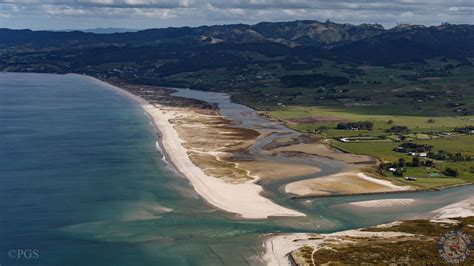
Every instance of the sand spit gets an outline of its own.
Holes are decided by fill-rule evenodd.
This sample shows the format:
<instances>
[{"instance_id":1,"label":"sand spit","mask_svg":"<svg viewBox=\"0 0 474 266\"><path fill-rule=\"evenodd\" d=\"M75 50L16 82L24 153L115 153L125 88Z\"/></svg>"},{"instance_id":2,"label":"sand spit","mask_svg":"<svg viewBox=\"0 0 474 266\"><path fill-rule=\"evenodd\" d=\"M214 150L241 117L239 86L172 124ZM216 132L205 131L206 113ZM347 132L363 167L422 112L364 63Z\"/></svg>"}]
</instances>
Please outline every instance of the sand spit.
<instances>
[{"instance_id":1,"label":"sand spit","mask_svg":"<svg viewBox=\"0 0 474 266\"><path fill-rule=\"evenodd\" d=\"M452 218L463 217L467 217L474 216L474 197L470 197L470 198L444 207L437 210L433 211L434 215L433 220L439 220Z\"/></svg>"},{"instance_id":2,"label":"sand spit","mask_svg":"<svg viewBox=\"0 0 474 266\"><path fill-rule=\"evenodd\" d=\"M409 189L410 187L398 186L388 181L374 178L368 176L363 173L354 171L349 171L328 176L320 177L291 183L285 186L285 192L294 194L300 196L322 196L334 194L347 194L370 193L401 191Z\"/></svg>"},{"instance_id":3,"label":"sand spit","mask_svg":"<svg viewBox=\"0 0 474 266\"><path fill-rule=\"evenodd\" d=\"M454 229L459 229L459 224L464 224L463 231L467 233L472 229L472 221L474 214L474 196L456 203L433 211L435 215L429 220L417 220L397 221L372 227L338 232L329 234L300 233L288 234L272 234L266 237L263 244L265 251L261 258L266 265L317 265L313 259L323 257L332 258L327 254L331 252L339 256L332 262L339 262L342 266L342 259L347 263L348 256L354 256L358 260L379 258L377 265L388 265L388 263L382 263L382 252L391 251L384 259L394 256L398 258L408 251L413 254L404 254L413 260L411 264L418 265L434 252L438 256L436 249L426 249L426 247L436 247L441 232L448 232ZM389 207L414 203L414 199L389 199L358 202L355 203L367 207ZM428 257L436 263L427 263L431 265L439 265L442 257ZM412 257L415 253L417 256L420 251L424 251L425 255L418 257ZM354 253L355 248L366 254Z\"/></svg>"},{"instance_id":4,"label":"sand spit","mask_svg":"<svg viewBox=\"0 0 474 266\"><path fill-rule=\"evenodd\" d=\"M140 105L151 118L154 124L160 132L162 145L170 160L179 172L183 174L190 182L198 194L200 194L207 202L216 207L223 210L240 215L242 218L257 219L262 219L272 216L304 216L304 214L278 205L266 198L260 195L262 188L253 181L249 181L239 184L231 184L219 179L205 174L202 169L196 166L191 160L188 155L188 151L183 145L183 141L179 136L177 131L169 121L174 119L180 115L179 108L171 108L156 104L151 104L144 99L129 92L96 79L90 78L91 80L132 99Z\"/></svg>"},{"instance_id":5,"label":"sand spit","mask_svg":"<svg viewBox=\"0 0 474 266\"><path fill-rule=\"evenodd\" d=\"M304 247L309 247L315 250L314 252L328 245L339 245L349 243L354 243L355 240L364 238L373 240L380 239L398 238L407 237L412 237L413 234L398 232L366 232L359 229L357 230L349 230L328 234L321 234L301 233L289 234L273 235L267 238L264 242L265 251L262 257L263 262L267 265L272 266L288 266L295 265L291 253ZM297 261L296 265L300 265Z\"/></svg>"}]
</instances>

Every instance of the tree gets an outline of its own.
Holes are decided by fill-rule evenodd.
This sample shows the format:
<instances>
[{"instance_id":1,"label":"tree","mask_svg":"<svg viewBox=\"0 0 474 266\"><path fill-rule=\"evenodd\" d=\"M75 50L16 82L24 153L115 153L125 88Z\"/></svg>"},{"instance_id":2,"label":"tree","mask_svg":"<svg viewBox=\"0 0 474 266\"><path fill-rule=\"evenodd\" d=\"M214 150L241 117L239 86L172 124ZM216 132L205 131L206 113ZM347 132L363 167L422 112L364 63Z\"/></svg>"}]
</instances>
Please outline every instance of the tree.
<instances>
[{"instance_id":1,"label":"tree","mask_svg":"<svg viewBox=\"0 0 474 266\"><path fill-rule=\"evenodd\" d=\"M386 132L390 132L400 134L405 134L410 132L410 129L406 126L394 126L390 127L390 128L386 130Z\"/></svg>"},{"instance_id":2,"label":"tree","mask_svg":"<svg viewBox=\"0 0 474 266\"><path fill-rule=\"evenodd\" d=\"M395 176L403 177L404 176L403 171L403 169L401 168L397 168L395 172L392 174Z\"/></svg>"},{"instance_id":3,"label":"tree","mask_svg":"<svg viewBox=\"0 0 474 266\"><path fill-rule=\"evenodd\" d=\"M326 131L330 128L329 127L325 126L320 126L319 129L320 132L325 131Z\"/></svg>"},{"instance_id":4,"label":"tree","mask_svg":"<svg viewBox=\"0 0 474 266\"><path fill-rule=\"evenodd\" d=\"M429 119L428 118L427 123L435 123L435 120L433 119Z\"/></svg>"},{"instance_id":5,"label":"tree","mask_svg":"<svg viewBox=\"0 0 474 266\"><path fill-rule=\"evenodd\" d=\"M403 168L404 166L405 168L406 160L403 158L399 158L398 163L399 167Z\"/></svg>"},{"instance_id":6,"label":"tree","mask_svg":"<svg viewBox=\"0 0 474 266\"><path fill-rule=\"evenodd\" d=\"M412 160L412 166L415 167L419 167L420 165L420 159L417 157L413 157Z\"/></svg>"},{"instance_id":7,"label":"tree","mask_svg":"<svg viewBox=\"0 0 474 266\"><path fill-rule=\"evenodd\" d=\"M453 168L448 167L448 168L445 169L444 173L446 176L457 177L459 175L457 170Z\"/></svg>"},{"instance_id":8,"label":"tree","mask_svg":"<svg viewBox=\"0 0 474 266\"><path fill-rule=\"evenodd\" d=\"M426 160L425 162L424 160L424 165L427 167L433 167L434 165L433 161L431 160Z\"/></svg>"}]
</instances>

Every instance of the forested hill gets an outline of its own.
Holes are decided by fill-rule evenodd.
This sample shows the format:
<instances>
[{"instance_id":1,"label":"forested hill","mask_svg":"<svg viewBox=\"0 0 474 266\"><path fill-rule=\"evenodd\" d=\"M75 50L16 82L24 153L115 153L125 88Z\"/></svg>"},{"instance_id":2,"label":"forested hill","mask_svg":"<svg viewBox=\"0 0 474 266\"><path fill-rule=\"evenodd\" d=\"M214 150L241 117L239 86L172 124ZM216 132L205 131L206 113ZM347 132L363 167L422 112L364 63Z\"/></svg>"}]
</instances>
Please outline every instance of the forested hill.
<instances>
[{"instance_id":1,"label":"forested hill","mask_svg":"<svg viewBox=\"0 0 474 266\"><path fill-rule=\"evenodd\" d=\"M411 25L401 25L387 30L377 24L367 24L355 25L313 21L294 21L292 22L264 22L253 25L242 24L154 29L133 32L106 34L96 34L77 31L63 32L0 29L0 71L29 71L62 73L71 72L111 75L118 73L126 78L132 78L123 73L133 73L133 78L148 77L160 78L184 72L191 72L203 69L237 69L253 65L264 69L276 63L285 69L311 69L318 66L322 60L359 65L363 64L389 66L400 63L415 62L419 63L428 58L439 57L451 58L465 63L467 58L474 58L474 25L454 25L446 24L430 27Z\"/></svg>"},{"instance_id":2,"label":"forested hill","mask_svg":"<svg viewBox=\"0 0 474 266\"><path fill-rule=\"evenodd\" d=\"M289 46L310 45L318 45L349 42L371 37L385 32L384 28L377 24L364 24L360 25L340 24L328 22L324 23L316 21L293 21L295 22L261 23L254 25L246 25L242 24L209 26L154 29L132 32L109 34L92 34L78 31L68 32L56 32L21 30L10 30L6 29L0 30L0 45L25 44L40 46L55 44L60 45L65 45L73 43L83 43L100 42L122 44L138 43L142 44L146 43L150 44L169 41L178 41L190 44L203 43L214 43L227 42L240 43L263 42L267 41L281 43Z\"/></svg>"}]
</instances>

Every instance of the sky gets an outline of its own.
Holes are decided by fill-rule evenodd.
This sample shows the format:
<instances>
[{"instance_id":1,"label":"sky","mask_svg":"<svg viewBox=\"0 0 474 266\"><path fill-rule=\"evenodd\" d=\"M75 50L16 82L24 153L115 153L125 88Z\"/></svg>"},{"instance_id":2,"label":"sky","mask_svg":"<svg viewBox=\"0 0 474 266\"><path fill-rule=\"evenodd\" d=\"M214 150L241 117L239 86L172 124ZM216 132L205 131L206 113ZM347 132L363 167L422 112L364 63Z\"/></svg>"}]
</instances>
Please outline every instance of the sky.
<instances>
[{"instance_id":1,"label":"sky","mask_svg":"<svg viewBox=\"0 0 474 266\"><path fill-rule=\"evenodd\" d=\"M264 21L287 21L307 19L324 21L328 19L335 22L356 24L367 23L379 23L388 28L401 23L432 25L437 25L446 22L454 24L472 24L474 16L474 0L311 0L0 0L0 28L27 28L36 30L45 29L53 30L103 28L111 27L136 29L227 24L241 23L252 24Z\"/></svg>"}]
</instances>

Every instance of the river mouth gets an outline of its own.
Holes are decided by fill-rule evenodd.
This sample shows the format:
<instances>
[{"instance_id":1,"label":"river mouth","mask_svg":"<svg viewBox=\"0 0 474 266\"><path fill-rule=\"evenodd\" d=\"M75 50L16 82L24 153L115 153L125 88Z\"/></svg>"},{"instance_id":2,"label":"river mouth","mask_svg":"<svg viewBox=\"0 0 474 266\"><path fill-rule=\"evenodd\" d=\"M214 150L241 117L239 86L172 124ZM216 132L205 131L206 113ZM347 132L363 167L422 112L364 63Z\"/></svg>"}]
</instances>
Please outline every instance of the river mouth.
<instances>
[{"instance_id":1,"label":"river mouth","mask_svg":"<svg viewBox=\"0 0 474 266\"><path fill-rule=\"evenodd\" d=\"M289 208L295 209L306 214L307 218L272 218L272 220L286 224L291 220L298 227L317 232L332 232L347 229L365 227L402 219L426 218L431 216L432 211L467 198L474 190L474 186L470 185L438 191L410 192L351 196L337 195L325 198L294 198L294 195L286 193L284 187L288 184L299 181L331 175L339 173L348 167L347 163L324 157L313 156L304 160L304 162L319 168L320 172L308 175L292 176L270 180L263 180L258 183L264 188L264 195L277 203ZM220 114L233 121L235 126L256 130L263 129L274 131L262 138L257 138L255 144L248 150L257 158L268 158L268 154L262 152L262 147L283 136L287 138L296 138L302 134L290 129L279 122L271 121L260 115L251 108L231 101L229 96L223 93L197 91L188 89L178 89L171 95L195 99L218 105ZM364 201L385 200L391 200L398 199L402 200L413 199L412 203L399 206L369 207L361 207L349 203ZM295 159L289 156L279 155L270 158L282 163L294 163ZM372 219L367 219L368 215Z\"/></svg>"},{"instance_id":2,"label":"river mouth","mask_svg":"<svg viewBox=\"0 0 474 266\"><path fill-rule=\"evenodd\" d=\"M128 99L77 75L20 74L2 73L0 79L0 161L1 168L0 205L3 213L0 223L0 263L5 265L21 263L27 265L133 265L138 263L152 265L187 265L191 262L200 265L256 265L262 250L262 236L272 233L315 232L330 232L373 225L400 219L422 216L433 210L466 198L474 192L474 188L469 186L430 192L294 200L280 189L285 183L309 177L301 176L261 183L268 197L278 203L305 213L308 217L273 217L263 220L242 219L212 207L198 196L185 178L169 169L156 149L157 135L148 118L141 109ZM371 209L354 207L346 203L382 198L414 198L415 204L395 208ZM20 247L39 249L39 260L17 261L7 257L7 250ZM237 117L251 116L240 124L245 124L255 119L257 127L261 117L253 117L252 110L223 101L220 106L224 115L234 109ZM339 166L327 158L320 158L320 175L340 171ZM201 97L217 97L209 93L190 91ZM229 108L221 108L229 103Z\"/></svg>"}]
</instances>

